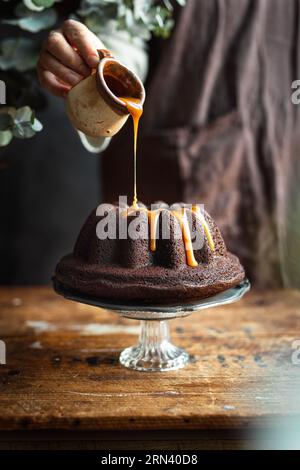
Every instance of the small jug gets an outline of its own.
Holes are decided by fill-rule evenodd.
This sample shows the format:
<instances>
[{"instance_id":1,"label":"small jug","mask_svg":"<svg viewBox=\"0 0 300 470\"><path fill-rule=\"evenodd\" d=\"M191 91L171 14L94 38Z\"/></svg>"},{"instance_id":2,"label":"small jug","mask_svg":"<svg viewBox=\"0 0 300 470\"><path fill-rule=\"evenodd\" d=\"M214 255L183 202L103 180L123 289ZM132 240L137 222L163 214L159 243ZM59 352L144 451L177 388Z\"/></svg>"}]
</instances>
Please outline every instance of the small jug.
<instances>
[{"instance_id":1,"label":"small jug","mask_svg":"<svg viewBox=\"0 0 300 470\"><path fill-rule=\"evenodd\" d=\"M67 99L67 113L74 127L89 136L96 137L110 137L116 134L125 123L129 116L129 113L125 104L118 97L127 97L138 98L143 105L145 98L145 91L141 80L130 70L124 65L114 58L108 50L102 49L98 51L100 60L97 69L91 75L80 82L69 91Z\"/></svg>"}]
</instances>

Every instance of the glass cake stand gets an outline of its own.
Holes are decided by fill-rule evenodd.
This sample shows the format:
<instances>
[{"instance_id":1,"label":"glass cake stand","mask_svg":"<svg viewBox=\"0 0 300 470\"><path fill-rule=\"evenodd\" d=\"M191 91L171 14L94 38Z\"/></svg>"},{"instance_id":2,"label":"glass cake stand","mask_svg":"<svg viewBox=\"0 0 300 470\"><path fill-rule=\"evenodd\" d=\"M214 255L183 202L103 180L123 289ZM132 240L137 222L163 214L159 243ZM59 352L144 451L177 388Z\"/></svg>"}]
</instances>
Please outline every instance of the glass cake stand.
<instances>
[{"instance_id":1,"label":"glass cake stand","mask_svg":"<svg viewBox=\"0 0 300 470\"><path fill-rule=\"evenodd\" d=\"M234 287L218 294L196 302L177 305L149 306L118 304L112 303L74 292L65 289L61 284L54 280L54 288L57 293L63 296L67 299L105 309L113 312L129 319L140 320L141 328L139 340L137 345L125 349L121 352L119 360L121 364L125 367L139 371L166 371L180 369L189 363L190 359L188 353L184 350L177 347L170 342L169 324L169 320L188 316L193 312L208 308L231 303L239 300L250 288L250 283L248 279L244 279L241 283Z\"/></svg>"}]
</instances>

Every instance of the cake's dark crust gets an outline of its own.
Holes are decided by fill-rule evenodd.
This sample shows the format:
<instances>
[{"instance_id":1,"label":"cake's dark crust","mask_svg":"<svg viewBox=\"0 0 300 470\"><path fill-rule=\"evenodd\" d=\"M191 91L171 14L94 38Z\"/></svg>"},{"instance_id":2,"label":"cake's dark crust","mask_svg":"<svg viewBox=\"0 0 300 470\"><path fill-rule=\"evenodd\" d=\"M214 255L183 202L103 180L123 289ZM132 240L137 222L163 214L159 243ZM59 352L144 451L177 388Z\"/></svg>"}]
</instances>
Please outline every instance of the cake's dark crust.
<instances>
[{"instance_id":1,"label":"cake's dark crust","mask_svg":"<svg viewBox=\"0 0 300 470\"><path fill-rule=\"evenodd\" d=\"M126 218L120 219L120 208L112 205L104 216L99 217L94 209L80 231L73 253L64 257L56 267L55 280L64 288L108 302L146 304L173 304L200 300L235 286L244 279L245 273L237 257L228 252L218 227L210 216L204 211L204 215L214 242L214 250L210 247L207 237L199 220L192 214L191 225L198 235L203 234L204 238L193 250L198 266L192 267L188 265L182 233L174 215L169 211L164 209L159 216L159 228L157 232L156 249L151 252L149 242L150 238L148 216L144 210L139 210L134 214L127 214ZM121 222L125 220L126 227L135 222L139 214L138 227L138 238L111 236L99 238L97 228L108 219L116 223L119 230ZM163 221L170 229L169 237L164 237L162 231ZM179 228L179 237L175 237L176 227Z\"/></svg>"},{"instance_id":2,"label":"cake's dark crust","mask_svg":"<svg viewBox=\"0 0 300 470\"><path fill-rule=\"evenodd\" d=\"M117 265L101 265L85 263L72 255L65 256L56 267L55 279L65 287L76 291L80 293L87 294L99 299L121 302L134 302L144 304L171 304L203 299L235 286L245 278L244 270L236 256L227 251L226 255L214 257L208 264L201 264L197 267L184 266L176 269L154 266L150 266L139 268L128 268Z\"/></svg>"}]
</instances>

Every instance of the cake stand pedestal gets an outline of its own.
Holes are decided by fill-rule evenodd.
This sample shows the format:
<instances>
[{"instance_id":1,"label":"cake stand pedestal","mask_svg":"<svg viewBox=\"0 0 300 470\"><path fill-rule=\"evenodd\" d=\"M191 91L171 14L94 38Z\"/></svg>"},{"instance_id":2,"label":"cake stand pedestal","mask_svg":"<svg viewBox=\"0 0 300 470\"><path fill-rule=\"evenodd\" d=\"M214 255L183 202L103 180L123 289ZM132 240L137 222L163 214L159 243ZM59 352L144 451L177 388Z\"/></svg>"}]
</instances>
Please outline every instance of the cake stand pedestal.
<instances>
[{"instance_id":1,"label":"cake stand pedestal","mask_svg":"<svg viewBox=\"0 0 300 470\"><path fill-rule=\"evenodd\" d=\"M141 330L138 344L123 350L120 356L120 362L123 366L140 371L166 371L179 369L187 365L190 361L189 355L186 351L175 346L170 342L169 324L169 320L176 318L187 316L193 312L208 308L235 302L241 298L250 288L250 282L246 279L239 284L239 285L206 299L201 300L197 302L178 305L151 306L116 304L105 301L67 290L61 284L54 280L54 287L57 293L70 300L106 309L130 319L140 320L141 326Z\"/></svg>"},{"instance_id":2,"label":"cake stand pedestal","mask_svg":"<svg viewBox=\"0 0 300 470\"><path fill-rule=\"evenodd\" d=\"M187 352L177 347L170 342L169 322L165 320L141 320L141 329L138 345L124 349L120 356L120 363L124 366L135 370L144 371L162 371L179 369L185 366L189 361L189 356Z\"/></svg>"}]
</instances>

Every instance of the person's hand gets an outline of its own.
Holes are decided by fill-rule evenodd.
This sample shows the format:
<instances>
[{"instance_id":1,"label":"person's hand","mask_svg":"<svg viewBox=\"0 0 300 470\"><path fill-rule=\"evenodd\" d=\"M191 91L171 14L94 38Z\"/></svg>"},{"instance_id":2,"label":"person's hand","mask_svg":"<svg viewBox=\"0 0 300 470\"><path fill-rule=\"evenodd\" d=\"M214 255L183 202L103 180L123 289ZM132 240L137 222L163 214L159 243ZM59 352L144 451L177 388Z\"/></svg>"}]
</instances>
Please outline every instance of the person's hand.
<instances>
[{"instance_id":1,"label":"person's hand","mask_svg":"<svg viewBox=\"0 0 300 470\"><path fill-rule=\"evenodd\" d=\"M97 67L99 60L97 49L101 49L105 48L101 40L84 25L78 21L72 20L66 20L58 30L51 31L44 44L41 51L37 66L37 71L40 83L49 91L56 96L66 97L69 90L84 78L91 74L91 69Z\"/></svg>"}]
</instances>

